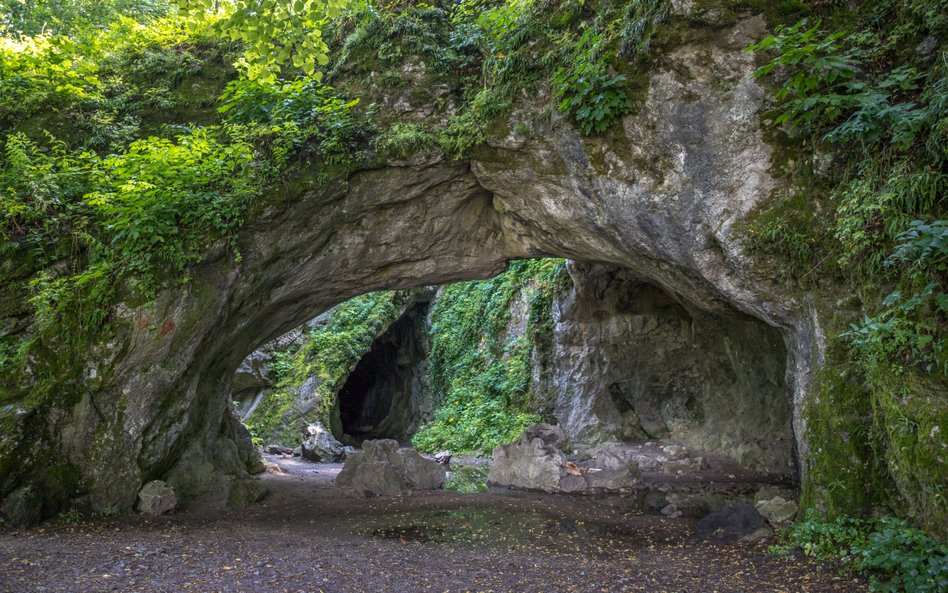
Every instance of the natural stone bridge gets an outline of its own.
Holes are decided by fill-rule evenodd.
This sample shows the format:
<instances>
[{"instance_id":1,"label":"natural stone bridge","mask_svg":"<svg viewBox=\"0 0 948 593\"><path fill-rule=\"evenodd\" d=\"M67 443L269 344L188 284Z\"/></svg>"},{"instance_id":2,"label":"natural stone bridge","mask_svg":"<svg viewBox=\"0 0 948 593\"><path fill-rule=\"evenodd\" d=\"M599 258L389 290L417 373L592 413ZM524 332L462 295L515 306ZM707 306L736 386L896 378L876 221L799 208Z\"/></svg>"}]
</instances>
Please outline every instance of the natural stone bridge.
<instances>
[{"instance_id":1,"label":"natural stone bridge","mask_svg":"<svg viewBox=\"0 0 948 593\"><path fill-rule=\"evenodd\" d=\"M760 122L766 94L753 80L753 57L740 51L766 31L762 18L742 20L710 40L679 46L651 76L646 102L605 139L583 139L562 119L522 111L513 116L528 123L529 132L490 139L462 162L432 155L355 173L345 183L309 188L304 181L269 200L239 234L240 262L235 262L227 245L218 244L187 285L161 293L155 303L116 310L118 335L114 342L97 346L85 396L73 407L21 414L0 443L0 461L16 454L25 460L0 480L6 515L29 518L53 512L67 497L94 510L131 507L142 483L161 477L174 485L180 497L224 505L252 501L260 492L248 472L257 461L246 433L230 412L227 400L234 371L251 350L345 299L368 291L411 287L493 276L511 259L550 256L603 264L659 289L665 298L707 319L735 320L763 328L748 332L749 348L785 354L784 394L791 410L798 467L804 472L809 445L800 412L810 394L811 374L820 364L822 338L814 311L755 270L742 245L736 225L779 186L771 174L771 147L763 140ZM783 345L766 338L769 330L782 337Z\"/></svg>"}]
</instances>

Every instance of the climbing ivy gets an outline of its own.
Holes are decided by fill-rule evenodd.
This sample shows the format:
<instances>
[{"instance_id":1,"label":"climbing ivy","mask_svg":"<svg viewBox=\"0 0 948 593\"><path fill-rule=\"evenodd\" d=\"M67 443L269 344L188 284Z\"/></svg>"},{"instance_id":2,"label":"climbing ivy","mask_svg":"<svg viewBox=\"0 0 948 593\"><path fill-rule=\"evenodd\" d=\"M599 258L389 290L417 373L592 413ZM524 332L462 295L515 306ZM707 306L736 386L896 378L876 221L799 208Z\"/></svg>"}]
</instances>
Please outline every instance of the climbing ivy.
<instances>
[{"instance_id":1,"label":"climbing ivy","mask_svg":"<svg viewBox=\"0 0 948 593\"><path fill-rule=\"evenodd\" d=\"M488 454L499 444L511 441L529 424L539 421L549 411L548 402L543 394L532 393L532 365L535 346L551 339L552 328L548 303L566 275L564 262L560 260L525 260L512 263L507 271L490 280L455 284L443 288L432 311L432 345L428 369L432 392L438 404L433 420L419 430L412 441L420 450L431 451L443 449ZM512 329L511 308L513 302L530 303L522 333Z\"/></svg>"}]
</instances>

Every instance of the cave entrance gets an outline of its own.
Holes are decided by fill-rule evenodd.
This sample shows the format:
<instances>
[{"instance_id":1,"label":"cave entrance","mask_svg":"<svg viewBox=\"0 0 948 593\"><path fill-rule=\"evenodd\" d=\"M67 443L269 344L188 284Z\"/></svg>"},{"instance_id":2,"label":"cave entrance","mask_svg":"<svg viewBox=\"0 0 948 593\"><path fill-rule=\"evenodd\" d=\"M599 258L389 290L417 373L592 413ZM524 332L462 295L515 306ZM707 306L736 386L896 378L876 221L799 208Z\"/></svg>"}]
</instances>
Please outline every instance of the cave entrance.
<instances>
[{"instance_id":1,"label":"cave entrance","mask_svg":"<svg viewBox=\"0 0 948 593\"><path fill-rule=\"evenodd\" d=\"M411 306L378 338L373 342L369 351L360 359L346 379L336 398L336 408L333 415L334 432L346 443L357 445L368 439L392 438L403 442L409 440L430 411L428 400L426 370L429 347L427 318L429 302L421 302Z\"/></svg>"},{"instance_id":2,"label":"cave entrance","mask_svg":"<svg viewBox=\"0 0 948 593\"><path fill-rule=\"evenodd\" d=\"M595 264L575 264L572 269L574 288L560 310L555 330L551 381L557 392L556 414L573 438L595 442L608 439L628 444L658 443L685 447L693 461L670 465L675 472L699 472L715 468L738 467L788 480L795 476L791 404L786 379L787 350L780 331L733 309L709 312L625 269ZM655 448L645 448L660 457L669 457ZM663 471L668 468L655 463L655 470Z\"/></svg>"},{"instance_id":3,"label":"cave entrance","mask_svg":"<svg viewBox=\"0 0 948 593\"><path fill-rule=\"evenodd\" d=\"M465 396L476 393L527 404L530 409L515 409L562 427L574 451L590 451L609 443L630 447L629 455L644 454L638 461L644 471L698 472L733 467L790 480L796 479L790 393L786 380L788 354L781 331L724 305L711 312L631 270L606 264L571 262L563 265L561 279L540 281L522 271L531 265L522 261L493 279L421 290L393 300L395 311L355 352L344 374L319 396L332 399L327 428L344 444L359 446L366 440L389 438L405 444L430 420L436 419L437 402L455 404L458 413L442 415L455 425L439 427L438 431L471 433L475 426L496 428L498 420L467 416ZM461 319L477 319L468 347L477 351L478 371L466 374L460 383L454 375L431 380L427 369L435 333L458 324ZM296 392L282 391L300 399L282 425L295 427L295 418L308 418L317 406L308 394L320 391L318 373L301 382ZM671 467L648 458L665 456L661 446L678 446ZM451 307L480 302L483 309L450 313ZM282 445L297 446L298 431L288 430ZM458 298L454 291L461 287L485 298ZM499 327L485 321L502 310L505 321ZM474 450L439 441L436 449ZM499 384L524 393L493 393ZM516 381L508 368L526 364ZM464 373L457 363L442 364L443 369ZM435 393L432 383L451 392ZM504 298L489 296L490 291L506 294ZM481 449L488 455L493 445Z\"/></svg>"}]
</instances>

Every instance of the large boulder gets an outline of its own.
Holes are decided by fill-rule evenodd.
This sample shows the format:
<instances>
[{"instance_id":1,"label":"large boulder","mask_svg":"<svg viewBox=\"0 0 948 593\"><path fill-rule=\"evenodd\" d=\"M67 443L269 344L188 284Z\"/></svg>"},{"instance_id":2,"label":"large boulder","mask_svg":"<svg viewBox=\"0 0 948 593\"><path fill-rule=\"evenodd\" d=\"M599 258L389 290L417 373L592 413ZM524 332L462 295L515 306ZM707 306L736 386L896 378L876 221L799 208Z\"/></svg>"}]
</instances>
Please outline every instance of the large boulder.
<instances>
[{"instance_id":1,"label":"large boulder","mask_svg":"<svg viewBox=\"0 0 948 593\"><path fill-rule=\"evenodd\" d=\"M566 475L566 457L559 448L565 441L562 430L547 424L536 424L529 427L513 443L498 446L493 452L491 468L488 477L488 485L554 492L559 489L560 482Z\"/></svg>"},{"instance_id":2,"label":"large boulder","mask_svg":"<svg viewBox=\"0 0 948 593\"><path fill-rule=\"evenodd\" d=\"M601 449L587 462L583 463L585 480L589 488L609 490L616 490L633 486L640 474L639 468L636 462L622 449L606 447Z\"/></svg>"},{"instance_id":3,"label":"large boulder","mask_svg":"<svg viewBox=\"0 0 948 593\"><path fill-rule=\"evenodd\" d=\"M139 492L138 497L137 509L140 513L157 516L173 511L177 504L177 498L173 489L166 482L159 480L155 480L145 484Z\"/></svg>"},{"instance_id":4,"label":"large boulder","mask_svg":"<svg viewBox=\"0 0 948 593\"><path fill-rule=\"evenodd\" d=\"M344 461L353 448L342 444L318 421L305 426L303 430L303 440L301 446L301 453L303 458L314 462L333 463Z\"/></svg>"},{"instance_id":5,"label":"large boulder","mask_svg":"<svg viewBox=\"0 0 948 593\"><path fill-rule=\"evenodd\" d=\"M636 461L619 449L604 447L579 465L569 462L561 448L566 445L566 437L561 427L545 424L536 424L528 427L520 437L512 443L499 446L494 450L492 464L488 480L489 485L553 492L579 493L589 489L608 490L618 490L630 487L635 484L640 474Z\"/></svg>"},{"instance_id":6,"label":"large boulder","mask_svg":"<svg viewBox=\"0 0 948 593\"><path fill-rule=\"evenodd\" d=\"M366 497L381 496L398 496L414 490L430 490L442 488L446 473L442 465L434 461L423 458L417 451L409 449L399 450L397 441L389 439L364 442L362 451L356 451L348 455L344 466L335 481L337 486L350 488Z\"/></svg>"}]
</instances>

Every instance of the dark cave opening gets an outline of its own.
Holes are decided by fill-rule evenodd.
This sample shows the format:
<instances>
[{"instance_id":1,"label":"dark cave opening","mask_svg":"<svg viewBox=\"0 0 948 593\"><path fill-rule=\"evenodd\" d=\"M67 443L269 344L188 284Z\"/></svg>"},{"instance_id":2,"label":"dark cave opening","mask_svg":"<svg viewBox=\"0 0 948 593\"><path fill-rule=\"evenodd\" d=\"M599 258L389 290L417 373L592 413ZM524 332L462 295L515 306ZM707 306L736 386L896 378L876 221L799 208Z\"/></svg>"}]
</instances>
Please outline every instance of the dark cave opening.
<instances>
[{"instance_id":1,"label":"dark cave opening","mask_svg":"<svg viewBox=\"0 0 948 593\"><path fill-rule=\"evenodd\" d=\"M354 444L370 439L391 438L401 441L409 440L430 412L428 401L426 370L428 351L427 318L429 302L421 302L412 306L373 343L369 351L357 364L338 393L337 401L342 441Z\"/></svg>"}]
</instances>

